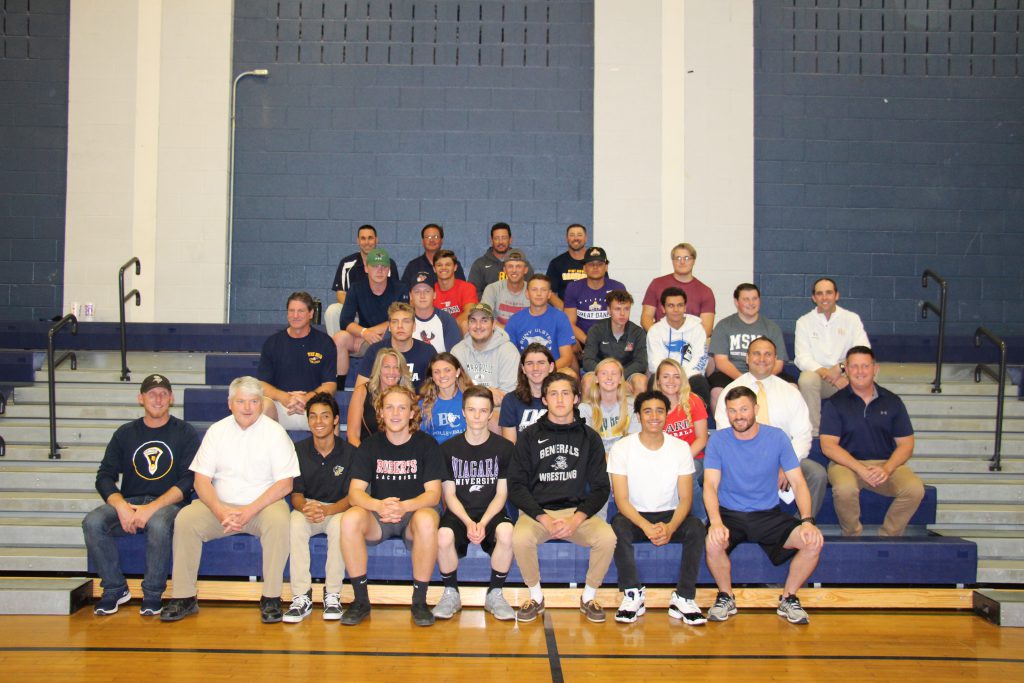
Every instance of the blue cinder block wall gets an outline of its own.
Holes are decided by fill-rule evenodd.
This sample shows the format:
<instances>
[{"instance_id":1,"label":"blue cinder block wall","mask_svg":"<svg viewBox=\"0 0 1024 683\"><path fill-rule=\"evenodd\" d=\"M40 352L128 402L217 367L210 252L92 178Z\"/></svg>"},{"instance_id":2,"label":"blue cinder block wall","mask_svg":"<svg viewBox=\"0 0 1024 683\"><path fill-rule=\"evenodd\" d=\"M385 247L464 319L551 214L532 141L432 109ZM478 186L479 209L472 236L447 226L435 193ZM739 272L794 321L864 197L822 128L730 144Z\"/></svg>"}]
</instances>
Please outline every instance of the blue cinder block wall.
<instances>
[{"instance_id":1,"label":"blue cinder block wall","mask_svg":"<svg viewBox=\"0 0 1024 683\"><path fill-rule=\"evenodd\" d=\"M764 295L763 311L787 330L813 305L808 296L817 273L836 277L844 305L860 313L870 334L934 334L935 319L921 320L918 302L939 299L935 285L922 290L921 273L931 267L950 282L949 332L970 334L981 323L1004 335L1024 333L1024 93L1024 48L1020 39L1024 17L1020 3L989 0L758 0L755 4L755 270Z\"/></svg>"},{"instance_id":2,"label":"blue cinder block wall","mask_svg":"<svg viewBox=\"0 0 1024 683\"><path fill-rule=\"evenodd\" d=\"M0 320L32 320L59 315L63 292L63 265L66 188L69 0L7 0L0 9Z\"/></svg>"},{"instance_id":3,"label":"blue cinder block wall","mask_svg":"<svg viewBox=\"0 0 1024 683\"><path fill-rule=\"evenodd\" d=\"M592 224L593 3L589 0L530 1L374 0L356 2L296 0L237 0L235 12L235 72L267 67L268 80L244 79L239 86L232 321L282 323L285 298L292 290L305 289L329 302L334 300L330 287L339 259L355 250L355 231L363 222L376 225L381 243L401 266L421 252L419 229L429 221L445 227L445 246L454 250L466 267L488 247L488 228L498 220L512 224L514 245L524 248L535 267L545 269L549 259L564 250L564 228L574 222Z\"/></svg>"}]
</instances>

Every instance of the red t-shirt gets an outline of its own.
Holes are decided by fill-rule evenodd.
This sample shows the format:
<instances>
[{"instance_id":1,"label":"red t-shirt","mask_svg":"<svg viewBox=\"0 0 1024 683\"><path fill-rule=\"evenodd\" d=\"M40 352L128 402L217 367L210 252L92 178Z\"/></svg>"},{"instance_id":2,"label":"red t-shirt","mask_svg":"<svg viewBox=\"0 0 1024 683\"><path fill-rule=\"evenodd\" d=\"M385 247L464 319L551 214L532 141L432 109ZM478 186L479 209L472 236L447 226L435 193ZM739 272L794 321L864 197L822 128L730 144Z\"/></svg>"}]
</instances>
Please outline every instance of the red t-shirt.
<instances>
[{"instance_id":1,"label":"red t-shirt","mask_svg":"<svg viewBox=\"0 0 1024 683\"><path fill-rule=\"evenodd\" d=\"M656 322L664 316L664 311L661 305L660 298L663 291L669 287L677 287L683 290L687 296L686 313L700 317L702 313L715 313L715 298L711 289L695 277L688 284L677 281L672 273L653 279L645 294L642 304L655 307L655 313L654 318Z\"/></svg>"},{"instance_id":2,"label":"red t-shirt","mask_svg":"<svg viewBox=\"0 0 1024 683\"><path fill-rule=\"evenodd\" d=\"M435 283L435 292L436 296L434 304L435 308L446 311L454 317L458 317L469 305L478 302L478 298L475 287L466 281L455 278L453 287L445 292L440 289L440 283Z\"/></svg>"},{"instance_id":3,"label":"red t-shirt","mask_svg":"<svg viewBox=\"0 0 1024 683\"><path fill-rule=\"evenodd\" d=\"M665 432L690 444L694 442L696 438L695 430L693 425L696 421L709 419L702 398L691 392L689 399L692 420L687 420L685 411L681 405L670 411L666 417ZM694 457L698 459L703 457L703 452Z\"/></svg>"}]
</instances>

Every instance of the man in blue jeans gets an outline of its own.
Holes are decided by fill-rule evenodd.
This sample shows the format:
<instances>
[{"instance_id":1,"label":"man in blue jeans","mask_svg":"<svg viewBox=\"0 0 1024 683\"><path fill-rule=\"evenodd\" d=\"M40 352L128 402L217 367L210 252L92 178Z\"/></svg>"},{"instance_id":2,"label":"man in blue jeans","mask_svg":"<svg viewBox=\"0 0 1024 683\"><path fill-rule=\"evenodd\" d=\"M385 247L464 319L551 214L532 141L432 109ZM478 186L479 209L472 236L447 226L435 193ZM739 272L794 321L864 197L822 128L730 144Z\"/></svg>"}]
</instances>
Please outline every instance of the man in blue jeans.
<instances>
[{"instance_id":1,"label":"man in blue jeans","mask_svg":"<svg viewBox=\"0 0 1024 683\"><path fill-rule=\"evenodd\" d=\"M137 401L144 409L144 416L121 426L108 444L96 478L96 488L106 503L88 513L82 523L87 551L101 579L103 593L94 610L97 615L112 615L132 597L121 569L115 537L143 533L147 535L145 576L142 583L143 599L140 614L147 616L160 615L161 597L166 587L170 564L174 519L192 491L193 475L189 468L200 443L197 433L191 425L170 415L173 396L171 383L164 375L154 374L144 378ZM119 489L117 483L119 477L123 478Z\"/></svg>"}]
</instances>

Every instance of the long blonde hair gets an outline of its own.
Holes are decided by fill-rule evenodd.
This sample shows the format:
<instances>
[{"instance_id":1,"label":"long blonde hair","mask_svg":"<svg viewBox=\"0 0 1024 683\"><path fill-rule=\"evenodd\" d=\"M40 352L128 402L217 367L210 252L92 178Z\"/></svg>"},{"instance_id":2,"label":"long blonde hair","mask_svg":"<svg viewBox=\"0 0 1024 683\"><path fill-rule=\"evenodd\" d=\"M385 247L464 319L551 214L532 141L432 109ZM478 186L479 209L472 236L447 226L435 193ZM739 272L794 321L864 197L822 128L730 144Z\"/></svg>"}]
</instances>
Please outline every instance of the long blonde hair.
<instances>
[{"instance_id":1,"label":"long blonde hair","mask_svg":"<svg viewBox=\"0 0 1024 683\"><path fill-rule=\"evenodd\" d=\"M590 385L583 402L591 407L594 427L604 438L619 438L627 434L632 417L628 402L630 395L629 386L624 377L624 368L618 360L612 357L607 357L598 363L594 371L594 380ZM597 375L603 367L609 365L613 365L619 370L620 378L616 393L616 401L619 407L619 420L606 435L602 430L603 418L601 407L601 391Z\"/></svg>"},{"instance_id":2,"label":"long blonde hair","mask_svg":"<svg viewBox=\"0 0 1024 683\"><path fill-rule=\"evenodd\" d=\"M680 380L680 386L678 394L674 397L678 405L682 407L688 421L692 422L690 399L691 390L687 375L679 362L670 358L666 358L660 362L654 375L654 382L652 388L661 391L671 400L673 397L663 390L658 381L662 368L667 365L671 366L679 372Z\"/></svg>"},{"instance_id":3,"label":"long blonde hair","mask_svg":"<svg viewBox=\"0 0 1024 683\"><path fill-rule=\"evenodd\" d=\"M368 383L367 390L374 403L381 393L381 369L385 358L391 357L395 358L399 366L400 376L398 381L398 385L403 386L410 390L413 390L412 376L407 363L402 353L392 348L381 348L378 352L375 358Z\"/></svg>"},{"instance_id":4,"label":"long blonde hair","mask_svg":"<svg viewBox=\"0 0 1024 683\"><path fill-rule=\"evenodd\" d=\"M432 420L432 408L439 397L439 391L432 377L433 368L437 362L446 362L454 368L457 374L456 387L456 392L463 392L469 387L474 385L467 375L458 359L449 352L441 352L434 356L428 364L426 371L426 378L421 387L420 391L422 420L426 424Z\"/></svg>"}]
</instances>

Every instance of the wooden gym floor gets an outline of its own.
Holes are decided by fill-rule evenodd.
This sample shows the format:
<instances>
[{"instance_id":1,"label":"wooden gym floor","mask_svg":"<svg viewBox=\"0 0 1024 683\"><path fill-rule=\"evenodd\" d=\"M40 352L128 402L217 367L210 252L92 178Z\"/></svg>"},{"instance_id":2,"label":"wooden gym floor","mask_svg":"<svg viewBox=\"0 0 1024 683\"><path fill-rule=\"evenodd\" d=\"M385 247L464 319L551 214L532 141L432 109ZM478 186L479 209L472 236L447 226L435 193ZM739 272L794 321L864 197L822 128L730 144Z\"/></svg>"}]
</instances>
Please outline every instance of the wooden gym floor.
<instances>
[{"instance_id":1,"label":"wooden gym floor","mask_svg":"<svg viewBox=\"0 0 1024 683\"><path fill-rule=\"evenodd\" d=\"M576 609L549 609L541 621L528 624L495 621L478 608L466 608L453 619L430 628L415 628L405 607L376 607L368 621L353 628L321 620L320 606L301 624L262 625L254 602L201 601L200 613L175 624L138 616L138 599L110 617L96 617L88 607L68 617L0 616L0 669L4 681L102 681L125 680L184 681L290 681L332 678L349 681L475 681L644 681L685 679L846 681L887 680L972 681L1024 680L1024 630L997 627L965 610L896 610L810 609L811 625L794 627L775 615L774 610L746 608L725 623L690 628L668 618L663 608L652 609L634 625L614 623L611 603L606 624L589 624Z\"/></svg>"}]
</instances>

